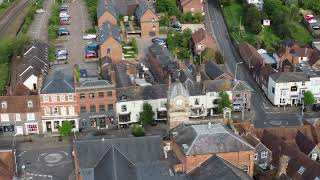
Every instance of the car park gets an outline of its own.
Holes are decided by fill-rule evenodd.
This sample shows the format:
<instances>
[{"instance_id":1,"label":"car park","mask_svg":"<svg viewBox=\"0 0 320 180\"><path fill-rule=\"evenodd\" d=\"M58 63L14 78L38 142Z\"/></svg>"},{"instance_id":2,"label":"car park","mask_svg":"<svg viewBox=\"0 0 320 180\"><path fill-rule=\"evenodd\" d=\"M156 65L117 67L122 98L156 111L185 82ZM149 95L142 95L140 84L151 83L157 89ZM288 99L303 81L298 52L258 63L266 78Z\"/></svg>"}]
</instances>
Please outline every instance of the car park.
<instances>
[{"instance_id":1,"label":"car park","mask_svg":"<svg viewBox=\"0 0 320 180\"><path fill-rule=\"evenodd\" d=\"M89 40L96 39L96 35L94 34L87 34L83 36L84 41L85 40Z\"/></svg>"},{"instance_id":2,"label":"car park","mask_svg":"<svg viewBox=\"0 0 320 180\"><path fill-rule=\"evenodd\" d=\"M60 6L60 11L67 11L68 9L68 5L64 4Z\"/></svg>"},{"instance_id":3,"label":"car park","mask_svg":"<svg viewBox=\"0 0 320 180\"><path fill-rule=\"evenodd\" d=\"M99 44L94 42L88 42L86 45L85 49L87 50L85 51L97 51L99 48Z\"/></svg>"},{"instance_id":4,"label":"car park","mask_svg":"<svg viewBox=\"0 0 320 180\"><path fill-rule=\"evenodd\" d=\"M62 18L70 18L71 17L66 11L62 11L61 13L60 11L59 17Z\"/></svg>"},{"instance_id":5,"label":"car park","mask_svg":"<svg viewBox=\"0 0 320 180\"><path fill-rule=\"evenodd\" d=\"M64 17L59 19L61 20L59 21L69 21L70 18L68 17Z\"/></svg>"},{"instance_id":6,"label":"car park","mask_svg":"<svg viewBox=\"0 0 320 180\"><path fill-rule=\"evenodd\" d=\"M61 36L65 35L69 35L70 33L68 29L64 27L60 27L58 31L58 35Z\"/></svg>"}]
</instances>

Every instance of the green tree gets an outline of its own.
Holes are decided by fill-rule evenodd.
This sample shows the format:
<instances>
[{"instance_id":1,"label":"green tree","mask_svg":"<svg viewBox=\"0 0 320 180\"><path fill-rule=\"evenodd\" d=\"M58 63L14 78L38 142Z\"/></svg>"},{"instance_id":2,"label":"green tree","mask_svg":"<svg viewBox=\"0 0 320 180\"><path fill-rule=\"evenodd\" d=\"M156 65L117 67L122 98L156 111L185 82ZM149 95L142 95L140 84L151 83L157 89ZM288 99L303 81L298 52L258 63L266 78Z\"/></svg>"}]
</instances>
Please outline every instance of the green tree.
<instances>
[{"instance_id":1,"label":"green tree","mask_svg":"<svg viewBox=\"0 0 320 180\"><path fill-rule=\"evenodd\" d=\"M172 29L169 29L169 31L167 35L167 42L169 50L173 53L176 53L177 57L182 60L187 59L189 59L191 53L190 50L190 46L192 35L192 31L188 28L184 30L182 31L184 32L178 32Z\"/></svg>"},{"instance_id":2,"label":"green tree","mask_svg":"<svg viewBox=\"0 0 320 180\"><path fill-rule=\"evenodd\" d=\"M205 50L201 52L201 60L202 62L200 63L204 63L205 61L209 61L214 59L215 57L215 53L212 49L206 48L205 49Z\"/></svg>"},{"instance_id":3,"label":"green tree","mask_svg":"<svg viewBox=\"0 0 320 180\"><path fill-rule=\"evenodd\" d=\"M144 103L143 106L143 110L144 111L140 112L139 117L139 122L144 126L152 124L152 123L154 120L154 115L155 115L152 109L152 106L148 103Z\"/></svg>"},{"instance_id":4,"label":"green tree","mask_svg":"<svg viewBox=\"0 0 320 180\"><path fill-rule=\"evenodd\" d=\"M310 91L306 91L304 94L304 99L303 97L304 105L307 106L311 106L316 103L316 100L312 92Z\"/></svg>"},{"instance_id":5,"label":"green tree","mask_svg":"<svg viewBox=\"0 0 320 180\"><path fill-rule=\"evenodd\" d=\"M217 64L224 64L224 58L222 54L218 51L216 51L214 55L215 60Z\"/></svg>"},{"instance_id":6,"label":"green tree","mask_svg":"<svg viewBox=\"0 0 320 180\"><path fill-rule=\"evenodd\" d=\"M16 54L20 55L24 52L22 52L24 47L28 44L30 44L31 40L29 36L25 34L19 34L16 38L16 40L14 42L15 49L15 53L18 53Z\"/></svg>"},{"instance_id":7,"label":"green tree","mask_svg":"<svg viewBox=\"0 0 320 180\"><path fill-rule=\"evenodd\" d=\"M227 6L231 5L231 0L220 0L221 5L226 6Z\"/></svg>"},{"instance_id":8,"label":"green tree","mask_svg":"<svg viewBox=\"0 0 320 180\"><path fill-rule=\"evenodd\" d=\"M180 12L177 6L176 1L177 0L157 0L155 4L155 5L157 12L163 13L167 13L170 16L180 16Z\"/></svg>"},{"instance_id":9,"label":"green tree","mask_svg":"<svg viewBox=\"0 0 320 180\"><path fill-rule=\"evenodd\" d=\"M73 127L73 124L69 121L63 121L62 124L62 126L58 128L58 133L59 131L60 136L64 137L69 136L71 135Z\"/></svg>"},{"instance_id":10,"label":"green tree","mask_svg":"<svg viewBox=\"0 0 320 180\"><path fill-rule=\"evenodd\" d=\"M261 30L262 29L261 22L261 16L260 12L256 6L252 5L248 5L245 10L245 25L248 29L248 30L254 34L258 34Z\"/></svg>"},{"instance_id":11,"label":"green tree","mask_svg":"<svg viewBox=\"0 0 320 180\"><path fill-rule=\"evenodd\" d=\"M223 112L223 108L227 107L229 108L233 107L230 105L232 105L231 100L230 102L229 95L225 92L223 91L219 93L218 106L218 110L221 114Z\"/></svg>"},{"instance_id":12,"label":"green tree","mask_svg":"<svg viewBox=\"0 0 320 180\"><path fill-rule=\"evenodd\" d=\"M132 135L134 135L136 137L140 137L145 136L145 131L143 127L144 126L139 125L135 125L131 130Z\"/></svg>"}]
</instances>

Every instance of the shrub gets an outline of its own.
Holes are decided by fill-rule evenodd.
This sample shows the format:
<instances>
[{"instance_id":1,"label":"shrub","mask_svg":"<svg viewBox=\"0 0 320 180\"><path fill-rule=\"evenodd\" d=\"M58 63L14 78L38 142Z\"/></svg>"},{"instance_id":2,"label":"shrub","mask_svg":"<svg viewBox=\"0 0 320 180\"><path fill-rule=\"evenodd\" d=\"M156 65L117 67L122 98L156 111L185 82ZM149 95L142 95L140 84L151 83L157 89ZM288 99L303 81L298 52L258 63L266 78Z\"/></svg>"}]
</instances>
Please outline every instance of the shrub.
<instances>
[{"instance_id":1,"label":"shrub","mask_svg":"<svg viewBox=\"0 0 320 180\"><path fill-rule=\"evenodd\" d=\"M132 135L136 137L140 137L145 136L145 132L144 128L140 125L136 125L134 126L133 126L132 130L131 128Z\"/></svg>"}]
</instances>

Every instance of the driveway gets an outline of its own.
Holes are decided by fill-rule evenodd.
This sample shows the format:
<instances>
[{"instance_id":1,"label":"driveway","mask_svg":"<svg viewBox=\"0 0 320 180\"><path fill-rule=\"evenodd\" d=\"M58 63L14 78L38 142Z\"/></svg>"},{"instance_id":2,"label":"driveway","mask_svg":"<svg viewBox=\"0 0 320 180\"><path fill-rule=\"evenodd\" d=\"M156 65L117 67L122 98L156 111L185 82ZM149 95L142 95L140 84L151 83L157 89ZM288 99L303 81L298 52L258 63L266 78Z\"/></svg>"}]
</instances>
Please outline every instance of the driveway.
<instances>
[{"instance_id":1,"label":"driveway","mask_svg":"<svg viewBox=\"0 0 320 180\"><path fill-rule=\"evenodd\" d=\"M45 42L48 42L48 27L47 29L48 20L51 15L52 8L53 2L52 0L45 0L43 3L43 7L44 13L37 13L34 17L34 19L28 31L28 35L33 39L39 39Z\"/></svg>"}]
</instances>

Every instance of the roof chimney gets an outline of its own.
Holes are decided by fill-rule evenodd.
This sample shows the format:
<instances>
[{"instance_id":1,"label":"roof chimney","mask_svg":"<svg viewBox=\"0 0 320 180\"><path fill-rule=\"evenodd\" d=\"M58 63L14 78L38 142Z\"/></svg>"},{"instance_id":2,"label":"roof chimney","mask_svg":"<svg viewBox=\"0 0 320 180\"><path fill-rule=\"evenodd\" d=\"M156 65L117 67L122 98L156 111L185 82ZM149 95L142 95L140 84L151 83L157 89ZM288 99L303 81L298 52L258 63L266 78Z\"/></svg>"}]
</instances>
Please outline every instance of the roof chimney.
<instances>
[{"instance_id":1,"label":"roof chimney","mask_svg":"<svg viewBox=\"0 0 320 180\"><path fill-rule=\"evenodd\" d=\"M279 159L279 162L277 176L279 177L283 175L284 175L288 174L286 173L287 171L288 163L290 159L289 157L285 155L281 155Z\"/></svg>"}]
</instances>

